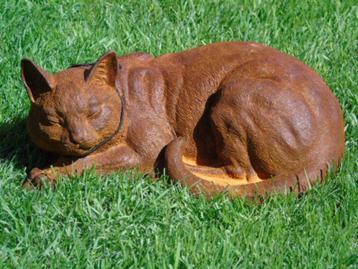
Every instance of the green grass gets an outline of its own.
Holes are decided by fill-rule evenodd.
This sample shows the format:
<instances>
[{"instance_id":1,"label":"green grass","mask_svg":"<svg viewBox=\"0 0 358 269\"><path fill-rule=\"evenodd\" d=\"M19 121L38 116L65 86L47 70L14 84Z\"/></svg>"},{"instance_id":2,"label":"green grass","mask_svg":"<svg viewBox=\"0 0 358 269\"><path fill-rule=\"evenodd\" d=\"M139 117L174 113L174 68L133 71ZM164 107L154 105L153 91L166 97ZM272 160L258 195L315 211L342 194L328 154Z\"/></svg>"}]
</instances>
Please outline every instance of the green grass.
<instances>
[{"instance_id":1,"label":"green grass","mask_svg":"<svg viewBox=\"0 0 358 269\"><path fill-rule=\"evenodd\" d=\"M0 268L233 268L358 268L358 194L357 190L358 96L358 7L353 1L235 1L106 1L5 1L0 1ZM26 175L26 170L46 160L49 156L33 147L26 134L24 123L30 104L20 78L20 59L28 56L50 71L58 71L73 63L92 62L110 48L121 54L136 51L144 51L159 55L221 40L249 40L265 43L297 57L321 74L339 99L345 114L347 142L347 150L343 164L338 174L330 176L327 183L315 187L302 197L276 195L262 205L252 204L241 199L229 200L225 195L209 201L191 196L184 188L170 184L165 178L156 183L134 171L119 173L103 178L89 171L84 176L61 182L56 190L24 191L19 185Z\"/></svg>"}]
</instances>

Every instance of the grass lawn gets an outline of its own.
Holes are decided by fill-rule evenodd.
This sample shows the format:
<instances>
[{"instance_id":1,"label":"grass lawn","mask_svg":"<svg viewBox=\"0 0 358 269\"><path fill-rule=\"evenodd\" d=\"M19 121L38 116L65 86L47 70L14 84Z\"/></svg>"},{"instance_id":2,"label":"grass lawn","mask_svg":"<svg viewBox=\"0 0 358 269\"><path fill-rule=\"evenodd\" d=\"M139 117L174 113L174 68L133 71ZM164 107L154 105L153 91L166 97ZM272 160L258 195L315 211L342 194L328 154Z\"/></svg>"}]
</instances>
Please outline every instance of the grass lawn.
<instances>
[{"instance_id":1,"label":"grass lawn","mask_svg":"<svg viewBox=\"0 0 358 269\"><path fill-rule=\"evenodd\" d=\"M0 6L0 268L230 268L358 268L358 167L357 163L358 123L358 6L355 0L333 1L251 1L185 1L56 1L3 1ZM19 187L28 169L46 160L48 156L34 147L27 136L24 123L30 104L20 78L20 59L27 56L48 70L57 72L73 63L92 62L110 48L121 54L137 51L146 51L155 55L182 50L200 45L223 40L255 41L267 44L297 57L321 74L339 99L345 114L347 151L340 172L330 176L326 184L317 186L300 198L278 195L271 198L262 205L253 204L241 199L231 200L224 196L208 201L202 197L196 199L184 189L163 179L156 183L133 170L99 178L90 170L82 176L59 182L57 189L28 192Z\"/></svg>"}]
</instances>

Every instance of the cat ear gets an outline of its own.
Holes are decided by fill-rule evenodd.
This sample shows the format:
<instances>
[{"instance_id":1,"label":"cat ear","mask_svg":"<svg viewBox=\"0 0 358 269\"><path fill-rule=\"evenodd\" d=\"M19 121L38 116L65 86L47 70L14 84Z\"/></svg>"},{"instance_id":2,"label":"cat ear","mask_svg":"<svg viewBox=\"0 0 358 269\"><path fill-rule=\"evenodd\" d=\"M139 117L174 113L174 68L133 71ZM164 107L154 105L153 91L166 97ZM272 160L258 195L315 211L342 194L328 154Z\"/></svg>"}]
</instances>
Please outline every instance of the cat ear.
<instances>
[{"instance_id":1,"label":"cat ear","mask_svg":"<svg viewBox=\"0 0 358 269\"><path fill-rule=\"evenodd\" d=\"M42 94L49 91L55 87L55 79L53 75L45 71L41 68L34 64L31 60L27 59L21 59L21 67L22 79L25 86L27 90L30 100L34 103L37 98Z\"/></svg>"},{"instance_id":2,"label":"cat ear","mask_svg":"<svg viewBox=\"0 0 358 269\"><path fill-rule=\"evenodd\" d=\"M90 71L86 79L87 82L96 80L100 82L104 82L109 85L114 87L117 75L120 68L120 66L118 62L116 53L113 51L109 51L99 59Z\"/></svg>"}]
</instances>

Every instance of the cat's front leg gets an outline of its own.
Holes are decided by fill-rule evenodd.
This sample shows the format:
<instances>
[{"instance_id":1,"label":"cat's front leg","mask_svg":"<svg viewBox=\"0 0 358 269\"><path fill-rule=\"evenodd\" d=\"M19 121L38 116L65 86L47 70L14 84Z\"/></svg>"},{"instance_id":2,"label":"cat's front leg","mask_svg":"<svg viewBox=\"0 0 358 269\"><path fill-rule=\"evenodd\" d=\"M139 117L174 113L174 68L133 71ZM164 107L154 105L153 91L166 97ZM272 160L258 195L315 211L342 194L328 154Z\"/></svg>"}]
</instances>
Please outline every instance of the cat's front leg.
<instances>
[{"instance_id":1,"label":"cat's front leg","mask_svg":"<svg viewBox=\"0 0 358 269\"><path fill-rule=\"evenodd\" d=\"M142 162L142 158L135 151L125 144L121 144L112 147L102 152L94 153L69 163L69 161L65 159L61 159L54 164L56 165L43 170L36 168L32 169L28 178L24 181L23 186L27 188L36 187L42 187L44 180L51 184L55 184L61 175L73 176L82 174L84 170L94 167L97 173L106 174L113 171L127 169L140 166Z\"/></svg>"}]
</instances>

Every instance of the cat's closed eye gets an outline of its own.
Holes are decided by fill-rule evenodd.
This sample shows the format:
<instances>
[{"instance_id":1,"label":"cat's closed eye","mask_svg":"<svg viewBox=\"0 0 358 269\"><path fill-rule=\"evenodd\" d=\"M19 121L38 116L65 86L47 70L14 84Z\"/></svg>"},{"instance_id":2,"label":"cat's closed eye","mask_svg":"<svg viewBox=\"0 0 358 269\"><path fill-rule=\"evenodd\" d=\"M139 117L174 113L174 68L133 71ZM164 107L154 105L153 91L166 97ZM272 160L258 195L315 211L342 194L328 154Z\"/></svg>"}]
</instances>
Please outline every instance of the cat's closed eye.
<instances>
[{"instance_id":1,"label":"cat's closed eye","mask_svg":"<svg viewBox=\"0 0 358 269\"><path fill-rule=\"evenodd\" d=\"M46 115L46 117L45 117L43 122L44 124L49 126L54 125L60 125L60 119L58 119L58 118L54 116Z\"/></svg>"}]
</instances>

